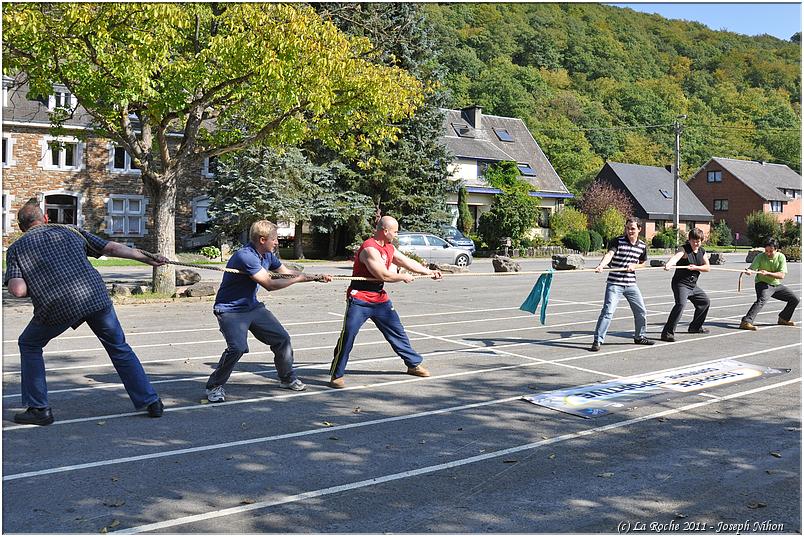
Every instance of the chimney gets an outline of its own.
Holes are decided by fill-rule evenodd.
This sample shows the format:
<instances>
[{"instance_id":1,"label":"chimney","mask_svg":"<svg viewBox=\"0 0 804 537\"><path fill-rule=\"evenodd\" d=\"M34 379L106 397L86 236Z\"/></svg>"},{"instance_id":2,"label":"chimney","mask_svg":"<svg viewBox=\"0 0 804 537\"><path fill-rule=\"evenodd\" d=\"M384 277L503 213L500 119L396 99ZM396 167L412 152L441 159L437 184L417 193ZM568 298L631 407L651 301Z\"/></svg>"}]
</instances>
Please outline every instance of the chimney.
<instances>
[{"instance_id":1,"label":"chimney","mask_svg":"<svg viewBox=\"0 0 804 537\"><path fill-rule=\"evenodd\" d=\"M482 110L480 106L476 105L471 105L462 109L462 115L466 116L467 120L474 129L479 130L481 129L481 124Z\"/></svg>"}]
</instances>

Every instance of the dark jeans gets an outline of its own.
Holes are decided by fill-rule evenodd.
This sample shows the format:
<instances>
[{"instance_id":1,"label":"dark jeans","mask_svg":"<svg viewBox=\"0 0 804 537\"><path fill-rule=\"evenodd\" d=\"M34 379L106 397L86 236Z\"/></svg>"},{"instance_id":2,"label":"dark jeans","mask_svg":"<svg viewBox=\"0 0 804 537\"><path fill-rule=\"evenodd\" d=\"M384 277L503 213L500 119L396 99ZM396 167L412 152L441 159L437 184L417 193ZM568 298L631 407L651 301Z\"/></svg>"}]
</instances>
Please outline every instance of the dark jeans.
<instances>
[{"instance_id":1,"label":"dark jeans","mask_svg":"<svg viewBox=\"0 0 804 537\"><path fill-rule=\"evenodd\" d=\"M223 353L215 370L210 376L206 384L207 389L223 385L227 382L235 366L244 353L249 352L247 338L249 330L259 341L269 346L274 354L274 362L279 378L283 382L292 382L296 377L293 367L293 353L290 336L278 320L263 304L259 304L255 309L245 312L214 312L219 324L220 330L226 341L227 347Z\"/></svg>"},{"instance_id":2,"label":"dark jeans","mask_svg":"<svg viewBox=\"0 0 804 537\"><path fill-rule=\"evenodd\" d=\"M335 350L330 372L332 378L338 378L343 376L356 337L361 327L367 320L371 319L393 349L403 360L408 367L416 367L423 361L422 357L417 353L413 349L399 317L390 300L382 303L371 303L349 297L342 331Z\"/></svg>"},{"instance_id":3,"label":"dark jeans","mask_svg":"<svg viewBox=\"0 0 804 537\"><path fill-rule=\"evenodd\" d=\"M770 297L787 303L785 307L779 314L779 318L788 322L792 317L794 312L799 303L799 299L795 296L791 290L783 285L772 286L763 282L756 282L755 287L757 299L752 305L747 313L742 319L742 322L753 323L756 316L764 306Z\"/></svg>"},{"instance_id":4,"label":"dark jeans","mask_svg":"<svg viewBox=\"0 0 804 537\"><path fill-rule=\"evenodd\" d=\"M100 341L107 352L135 408L140 409L156 401L158 396L142 367L137 356L126 342L124 333L115 312L114 308L110 307L87 317L85 321ZM49 407L43 351L48 342L65 331L74 323L53 326L43 325L32 319L18 339L21 357L22 405L29 407L42 408Z\"/></svg>"},{"instance_id":5,"label":"dark jeans","mask_svg":"<svg viewBox=\"0 0 804 537\"><path fill-rule=\"evenodd\" d=\"M674 335L677 324L682 315L687 300L693 303L695 310L693 319L688 328L689 331L696 331L701 328L707 316L710 305L710 301L707 295L700 287L696 286L692 288L682 285L672 285L675 303L672 309L664 327L662 333L668 335Z\"/></svg>"}]
</instances>

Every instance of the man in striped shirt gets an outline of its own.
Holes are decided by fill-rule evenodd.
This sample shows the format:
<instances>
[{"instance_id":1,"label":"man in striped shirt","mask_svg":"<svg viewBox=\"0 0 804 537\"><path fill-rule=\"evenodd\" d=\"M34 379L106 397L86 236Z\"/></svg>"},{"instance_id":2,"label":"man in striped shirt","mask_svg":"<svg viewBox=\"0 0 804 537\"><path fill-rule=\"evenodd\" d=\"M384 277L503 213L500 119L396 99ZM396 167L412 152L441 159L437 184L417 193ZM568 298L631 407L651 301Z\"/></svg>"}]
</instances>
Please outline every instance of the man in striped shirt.
<instances>
[{"instance_id":1,"label":"man in striped shirt","mask_svg":"<svg viewBox=\"0 0 804 537\"><path fill-rule=\"evenodd\" d=\"M624 235L614 239L609 243L607 252L595 270L598 274L603 271L603 267L610 264L610 268L617 269L627 269L623 271L611 271L608 276L603 307L597 322L594 339L590 351L597 352L603 343L618 303L621 297L625 297L634 315L635 325L634 343L642 345L654 345L653 341L645 337L646 325L646 310L641 293L636 283L635 269L645 266L647 259L647 248L645 243L639 239L639 233L641 229L641 223L639 219L633 216L626 219Z\"/></svg>"}]
</instances>

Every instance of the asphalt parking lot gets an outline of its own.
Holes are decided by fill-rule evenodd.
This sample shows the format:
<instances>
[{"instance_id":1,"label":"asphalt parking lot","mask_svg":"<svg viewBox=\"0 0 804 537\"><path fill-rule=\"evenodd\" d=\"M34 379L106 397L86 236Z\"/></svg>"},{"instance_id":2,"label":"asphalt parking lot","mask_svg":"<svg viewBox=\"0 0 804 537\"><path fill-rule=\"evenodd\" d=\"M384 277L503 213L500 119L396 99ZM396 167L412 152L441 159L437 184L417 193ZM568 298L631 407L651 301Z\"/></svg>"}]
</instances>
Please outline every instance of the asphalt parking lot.
<instances>
[{"instance_id":1,"label":"asphalt parking lot","mask_svg":"<svg viewBox=\"0 0 804 537\"><path fill-rule=\"evenodd\" d=\"M755 296L750 282L737 294L737 273L714 271L699 279L712 301L705 335L686 334L692 308L688 305L673 343L659 342L659 333L673 303L668 272L643 270L637 277L648 308L648 337L658 340L653 347L633 345L633 316L622 300L602 351L588 353L605 286L605 275L557 273L553 282L546 324L518 309L537 277L533 275L493 276L489 260L477 259L470 274L386 286L416 349L433 375L413 378L370 322L361 331L346 372L346 390L327 388L329 366L341 326L346 282L299 284L278 292L259 294L291 333L299 376L309 387L303 393L279 389L270 349L254 339L228 384L226 403L206 404L203 385L225 346L208 301L121 305L116 308L128 338L166 405L164 417L154 420L134 411L103 349L85 325L56 339L45 350L50 400L57 422L47 427L18 426L10 420L20 406L17 337L31 317L31 307L23 301L5 301L3 315L3 531L9 533L551 533L684 532L801 533L801 310L795 313L796 328L775 325L782 303L771 300L757 319L757 333L736 329ZM710 362L719 358L790 370L785 374L717 386L588 420L522 401L522 396ZM801 264L791 262L785 283L801 297ZM346 266L310 267L307 272L349 273ZM549 260L522 261L524 271L544 270ZM121 270L105 277L136 278L140 272ZM743 268L742 256L730 256L726 268ZM219 280L219 273L205 271L204 279Z\"/></svg>"}]
</instances>

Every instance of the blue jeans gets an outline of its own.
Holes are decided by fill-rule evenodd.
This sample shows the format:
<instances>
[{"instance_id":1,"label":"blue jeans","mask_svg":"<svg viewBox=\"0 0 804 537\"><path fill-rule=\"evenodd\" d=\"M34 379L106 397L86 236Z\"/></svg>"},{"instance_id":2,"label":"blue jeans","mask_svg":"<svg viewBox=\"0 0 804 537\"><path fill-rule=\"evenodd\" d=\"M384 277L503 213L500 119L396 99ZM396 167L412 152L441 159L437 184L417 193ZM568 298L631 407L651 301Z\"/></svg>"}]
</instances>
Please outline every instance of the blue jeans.
<instances>
[{"instance_id":1,"label":"blue jeans","mask_svg":"<svg viewBox=\"0 0 804 537\"><path fill-rule=\"evenodd\" d=\"M361 327L367 320L371 319L393 349L403 360L408 367L412 368L418 366L424 360L413 349L399 317L390 300L382 303L371 303L349 297L342 331L334 352L334 357L330 370L331 378L335 379L343 376L356 337Z\"/></svg>"},{"instance_id":2,"label":"blue jeans","mask_svg":"<svg viewBox=\"0 0 804 537\"><path fill-rule=\"evenodd\" d=\"M603 343L620 298L624 296L628 302L633 314L635 323L635 338L644 337L646 329L646 310L642 296L638 286L634 285L626 286L618 284L607 283L603 307L599 316L595 330L595 340L601 344Z\"/></svg>"},{"instance_id":3,"label":"blue jeans","mask_svg":"<svg viewBox=\"0 0 804 537\"><path fill-rule=\"evenodd\" d=\"M274 354L274 362L280 381L285 382L292 382L296 377L293 367L294 359L290 336L275 316L261 302L256 308L245 312L228 312L214 311L215 315L218 321L220 330L226 341L227 347L223 353L215 370L210 376L206 384L207 389L224 385L228 380L235 366L244 353L249 352L247 338L249 330L260 341L270 347Z\"/></svg>"},{"instance_id":4,"label":"blue jeans","mask_svg":"<svg viewBox=\"0 0 804 537\"><path fill-rule=\"evenodd\" d=\"M158 396L142 367L137 356L126 342L124 332L112 306L90 315L84 320L100 341L107 352L135 408L141 409L156 401ZM18 339L21 357L21 384L22 404L27 407L44 408L49 406L47 394L45 367L43 357L43 348L53 339L68 329L74 323L50 326L31 320Z\"/></svg>"}]
</instances>

